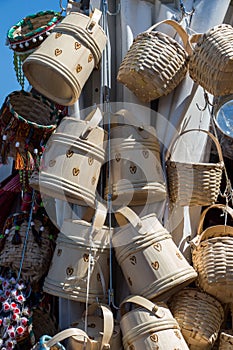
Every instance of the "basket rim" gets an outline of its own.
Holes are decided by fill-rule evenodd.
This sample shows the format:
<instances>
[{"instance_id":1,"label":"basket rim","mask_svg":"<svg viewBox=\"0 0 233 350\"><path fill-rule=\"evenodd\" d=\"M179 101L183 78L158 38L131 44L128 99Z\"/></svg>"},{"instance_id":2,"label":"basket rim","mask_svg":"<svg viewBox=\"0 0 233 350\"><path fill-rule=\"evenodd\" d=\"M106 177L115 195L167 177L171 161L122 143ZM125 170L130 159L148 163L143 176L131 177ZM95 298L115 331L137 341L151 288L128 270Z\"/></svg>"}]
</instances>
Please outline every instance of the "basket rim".
<instances>
[{"instance_id":1,"label":"basket rim","mask_svg":"<svg viewBox=\"0 0 233 350\"><path fill-rule=\"evenodd\" d=\"M14 117L19 120L26 124L33 126L33 127L38 129L55 130L56 126L56 121L55 119L53 124L44 125L40 124L37 123L27 119L16 112L13 107L11 103L11 97L15 96L16 95L21 95L19 94L33 98L37 100L40 100L41 104L45 105L46 104L50 104L50 106L53 106L54 112L52 113L55 117L57 114L57 119L59 119L59 114L58 110L56 111L56 105L44 97L41 96L33 93L24 91L25 90L21 90L19 91L15 91L9 94L6 98L0 111L0 115L2 115L6 106L9 110L9 111L13 116Z\"/></svg>"},{"instance_id":2,"label":"basket rim","mask_svg":"<svg viewBox=\"0 0 233 350\"><path fill-rule=\"evenodd\" d=\"M33 36L37 34L40 34L54 27L59 20L61 16L61 13L56 11L50 10L46 10L48 11L40 11L35 14L32 14L25 17L10 28L7 33L7 37L11 44L12 43L18 43L23 42L29 39ZM19 35L16 37L14 37L14 34L17 29L21 27L25 27L27 25L27 21L31 21L29 20L32 19L43 16L49 14L53 15L53 18L42 27L37 28L33 30L31 30L27 33L23 35Z\"/></svg>"}]
</instances>

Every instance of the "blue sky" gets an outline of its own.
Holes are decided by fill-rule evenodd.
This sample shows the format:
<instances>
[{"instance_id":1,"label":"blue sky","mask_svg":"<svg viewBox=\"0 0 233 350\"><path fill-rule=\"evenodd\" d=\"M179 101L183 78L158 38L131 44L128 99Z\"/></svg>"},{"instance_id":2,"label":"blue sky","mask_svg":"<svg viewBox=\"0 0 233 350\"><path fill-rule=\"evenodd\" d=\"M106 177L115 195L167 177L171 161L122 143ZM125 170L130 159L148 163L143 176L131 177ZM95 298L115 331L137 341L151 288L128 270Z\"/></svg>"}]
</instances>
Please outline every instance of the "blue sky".
<instances>
[{"instance_id":1,"label":"blue sky","mask_svg":"<svg viewBox=\"0 0 233 350\"><path fill-rule=\"evenodd\" d=\"M52 10L55 11L60 11L60 0L0 0L1 11L0 14L0 84L0 104L2 105L6 96L10 93L16 90L20 90L21 87L16 78L13 63L13 52L6 44L7 32L9 28L10 28L25 17L29 15L34 14L40 11ZM65 8L67 2L63 0L63 5Z\"/></svg>"}]
</instances>

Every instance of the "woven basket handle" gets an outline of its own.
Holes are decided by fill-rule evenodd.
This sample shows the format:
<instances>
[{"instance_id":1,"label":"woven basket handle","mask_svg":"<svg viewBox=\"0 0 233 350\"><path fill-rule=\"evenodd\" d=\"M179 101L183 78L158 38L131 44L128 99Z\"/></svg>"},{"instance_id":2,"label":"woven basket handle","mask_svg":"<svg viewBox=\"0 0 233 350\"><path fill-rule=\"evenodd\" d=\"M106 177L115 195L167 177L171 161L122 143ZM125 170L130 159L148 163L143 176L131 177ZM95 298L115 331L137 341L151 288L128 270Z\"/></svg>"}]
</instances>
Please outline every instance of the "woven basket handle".
<instances>
[{"instance_id":1,"label":"woven basket handle","mask_svg":"<svg viewBox=\"0 0 233 350\"><path fill-rule=\"evenodd\" d=\"M102 114L99 108L97 106L96 110L94 110L90 113L89 114L85 119L85 120L87 123L82 132L80 136L81 139L87 139L90 132L95 128L96 128L102 119Z\"/></svg>"},{"instance_id":2,"label":"woven basket handle","mask_svg":"<svg viewBox=\"0 0 233 350\"><path fill-rule=\"evenodd\" d=\"M118 123L117 117L122 116L127 119L130 123L129 125L132 127L134 127L137 132L141 138L142 137L144 139L148 139L149 137L149 133L144 131L144 126L143 124L139 125L136 125L135 122L135 117L133 113L125 109L122 109L113 114L115 115L114 116L111 121L111 125L112 124L120 125ZM128 125L127 123L126 125Z\"/></svg>"},{"instance_id":3,"label":"woven basket handle","mask_svg":"<svg viewBox=\"0 0 233 350\"><path fill-rule=\"evenodd\" d=\"M123 207L119 209L118 209L115 214L116 219L119 225L119 226L123 226L129 223L127 222L130 222L133 227L136 228L138 227L139 229L142 228L143 224L140 218L139 217L131 208L127 207Z\"/></svg>"},{"instance_id":4,"label":"woven basket handle","mask_svg":"<svg viewBox=\"0 0 233 350\"><path fill-rule=\"evenodd\" d=\"M189 130L185 130L182 132L174 139L169 148L166 155L166 159L170 159L171 157L171 153L175 144L179 137L191 131L198 131L206 133L214 142L217 149L218 154L220 162L222 162L224 165L224 161L222 153L221 147L216 137L210 132L206 130L202 129L187 129Z\"/></svg>"},{"instance_id":5,"label":"woven basket handle","mask_svg":"<svg viewBox=\"0 0 233 350\"><path fill-rule=\"evenodd\" d=\"M210 212L208 211L215 208L218 209L222 209L222 211L228 213L231 217L233 220L233 209L230 207L223 204L213 204L204 210L201 215L199 223L197 230L197 235L201 235L202 231L203 233L203 228L204 222L207 212Z\"/></svg>"},{"instance_id":6,"label":"woven basket handle","mask_svg":"<svg viewBox=\"0 0 233 350\"><path fill-rule=\"evenodd\" d=\"M177 32L181 38L185 49L189 55L191 55L193 51L191 46L190 43L189 36L185 29L177 22L173 20L168 19L159 22L153 25L148 29L144 32L149 32L153 31L156 27L162 24L167 24L173 27Z\"/></svg>"},{"instance_id":7,"label":"woven basket handle","mask_svg":"<svg viewBox=\"0 0 233 350\"><path fill-rule=\"evenodd\" d=\"M203 232L203 227L205 218L208 211L215 208L216 209L222 209L222 211L228 213L233 219L233 210L231 207L221 204L213 204L205 209L201 214L199 224L197 230L197 235L190 241L190 245L192 249L194 249L199 246L199 245L204 238L206 234L207 231L208 233L208 230L204 230ZM216 225L219 226L227 228L226 227L228 226L224 225ZM229 234L230 234L230 232L226 233ZM231 225L230 228L231 230Z\"/></svg>"},{"instance_id":8,"label":"woven basket handle","mask_svg":"<svg viewBox=\"0 0 233 350\"><path fill-rule=\"evenodd\" d=\"M93 303L88 308L88 315L94 315L95 311L99 308L102 312L103 316L103 335L100 350L101 350L105 347L109 347L111 339L113 334L114 326L114 321L112 312L108 306L103 304Z\"/></svg>"},{"instance_id":9,"label":"woven basket handle","mask_svg":"<svg viewBox=\"0 0 233 350\"><path fill-rule=\"evenodd\" d=\"M91 342L91 341L87 334L83 331L79 329L75 328L69 328L58 333L51 338L52 337L46 336L44 338L45 342L42 342L42 343L38 350L46 349L48 348L49 349L55 345L56 344L72 336L80 337L87 339L87 341ZM64 347L60 344L62 350L65 350L65 347Z\"/></svg>"},{"instance_id":10,"label":"woven basket handle","mask_svg":"<svg viewBox=\"0 0 233 350\"><path fill-rule=\"evenodd\" d=\"M120 305L121 312L121 316L122 316L126 313L125 306L126 303L133 303L143 307L155 315L156 317L161 318L164 316L164 312L155 304L149 300L141 296L137 296L137 295L135 296L130 296L124 299Z\"/></svg>"}]
</instances>

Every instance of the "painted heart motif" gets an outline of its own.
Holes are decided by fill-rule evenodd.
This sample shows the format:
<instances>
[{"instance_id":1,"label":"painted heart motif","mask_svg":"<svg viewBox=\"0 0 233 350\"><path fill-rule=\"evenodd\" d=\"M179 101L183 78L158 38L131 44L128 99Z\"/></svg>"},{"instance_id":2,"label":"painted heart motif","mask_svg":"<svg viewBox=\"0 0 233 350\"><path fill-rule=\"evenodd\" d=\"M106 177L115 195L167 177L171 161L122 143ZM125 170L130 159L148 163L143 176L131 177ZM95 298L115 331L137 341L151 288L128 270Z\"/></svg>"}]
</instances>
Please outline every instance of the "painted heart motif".
<instances>
[{"instance_id":1,"label":"painted heart motif","mask_svg":"<svg viewBox=\"0 0 233 350\"><path fill-rule=\"evenodd\" d=\"M56 50L55 48L55 56L58 56L62 54L62 50L57 48Z\"/></svg>"},{"instance_id":2,"label":"painted heart motif","mask_svg":"<svg viewBox=\"0 0 233 350\"><path fill-rule=\"evenodd\" d=\"M80 48L81 48L81 44L79 42L75 42L75 48L76 50Z\"/></svg>"},{"instance_id":3,"label":"painted heart motif","mask_svg":"<svg viewBox=\"0 0 233 350\"><path fill-rule=\"evenodd\" d=\"M146 157L146 160L149 156L149 151L148 150L144 150L142 152L145 159Z\"/></svg>"},{"instance_id":4,"label":"painted heart motif","mask_svg":"<svg viewBox=\"0 0 233 350\"><path fill-rule=\"evenodd\" d=\"M159 253L162 249L162 247L160 243L154 243L153 246L153 248L157 250Z\"/></svg>"},{"instance_id":5,"label":"painted heart motif","mask_svg":"<svg viewBox=\"0 0 233 350\"><path fill-rule=\"evenodd\" d=\"M62 36L62 33L56 33L55 35L55 39L56 39Z\"/></svg>"},{"instance_id":6,"label":"painted heart motif","mask_svg":"<svg viewBox=\"0 0 233 350\"><path fill-rule=\"evenodd\" d=\"M72 173L73 171L73 176L77 176L80 172L81 171L77 168L73 168L73 169Z\"/></svg>"},{"instance_id":7,"label":"painted heart motif","mask_svg":"<svg viewBox=\"0 0 233 350\"><path fill-rule=\"evenodd\" d=\"M130 172L133 174L135 174L137 170L137 169L136 165L131 165L130 168Z\"/></svg>"}]
</instances>

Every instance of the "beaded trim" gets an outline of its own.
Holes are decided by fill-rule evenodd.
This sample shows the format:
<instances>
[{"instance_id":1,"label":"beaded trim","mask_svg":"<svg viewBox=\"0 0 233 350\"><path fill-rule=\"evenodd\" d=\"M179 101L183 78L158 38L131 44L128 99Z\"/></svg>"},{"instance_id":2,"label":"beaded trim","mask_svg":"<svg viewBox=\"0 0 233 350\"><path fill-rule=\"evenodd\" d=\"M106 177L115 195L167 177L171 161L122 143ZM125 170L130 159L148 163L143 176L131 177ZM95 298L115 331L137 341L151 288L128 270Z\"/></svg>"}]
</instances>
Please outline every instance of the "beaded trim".
<instances>
[{"instance_id":1,"label":"beaded trim","mask_svg":"<svg viewBox=\"0 0 233 350\"><path fill-rule=\"evenodd\" d=\"M51 10L48 11L41 11L33 15L30 15L24 18L15 25L10 28L7 33L8 44L9 44L12 49L16 49L19 45L22 49L24 46L27 47L29 46L29 41L33 41L33 42L45 40L44 39L41 35L45 33L48 35L50 34L50 30L61 20L61 13L59 12L55 12ZM50 14L54 17L44 26L37 28L33 29L33 27L29 20L42 16ZM26 27L24 26L28 26L31 30L23 35L19 35L15 37L14 34L17 29L21 27ZM30 27L31 24L31 29Z\"/></svg>"}]
</instances>

